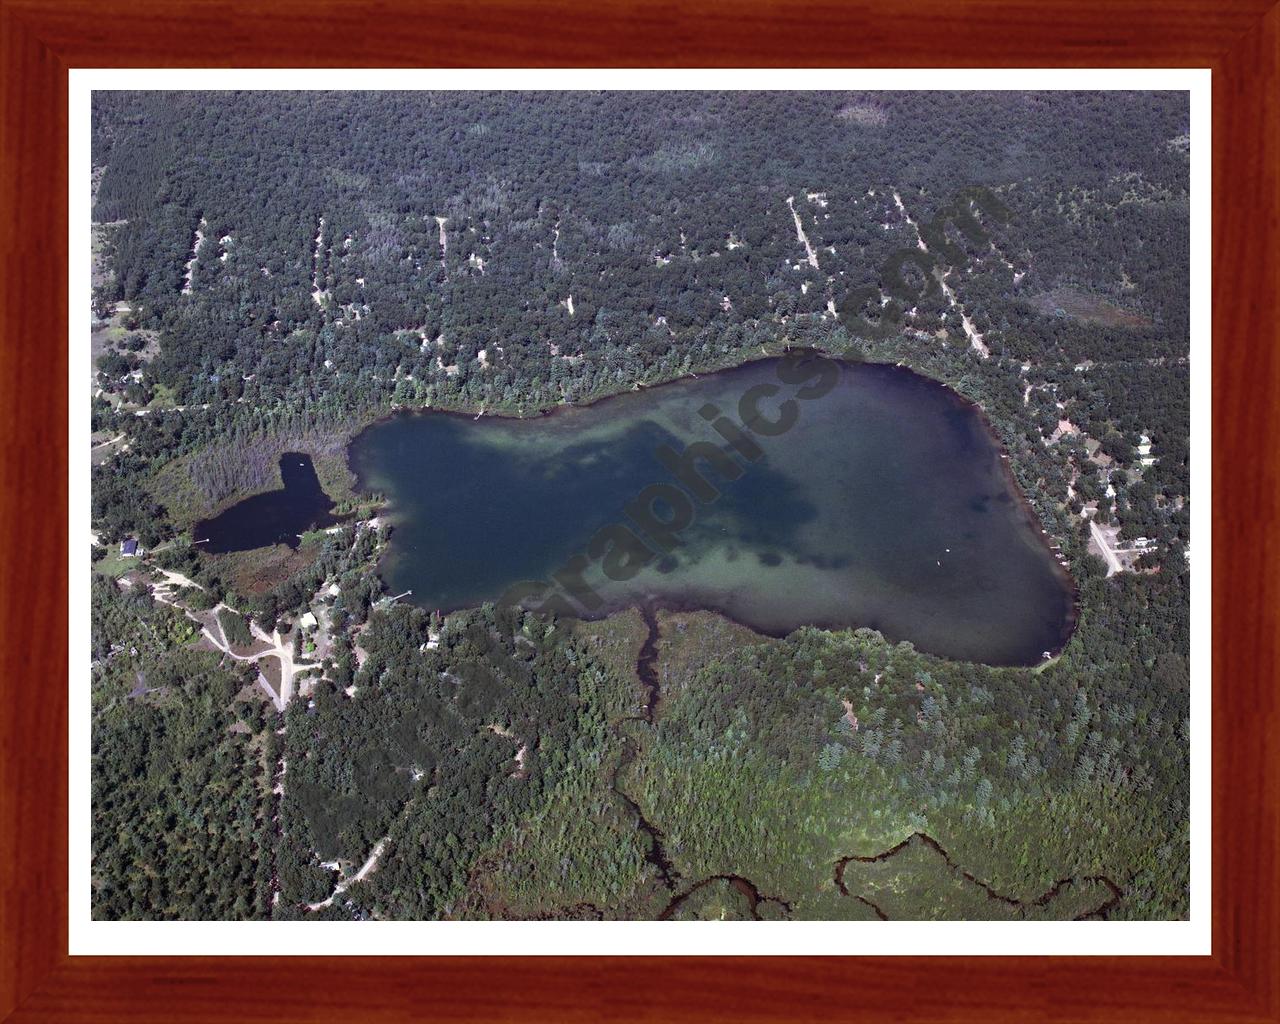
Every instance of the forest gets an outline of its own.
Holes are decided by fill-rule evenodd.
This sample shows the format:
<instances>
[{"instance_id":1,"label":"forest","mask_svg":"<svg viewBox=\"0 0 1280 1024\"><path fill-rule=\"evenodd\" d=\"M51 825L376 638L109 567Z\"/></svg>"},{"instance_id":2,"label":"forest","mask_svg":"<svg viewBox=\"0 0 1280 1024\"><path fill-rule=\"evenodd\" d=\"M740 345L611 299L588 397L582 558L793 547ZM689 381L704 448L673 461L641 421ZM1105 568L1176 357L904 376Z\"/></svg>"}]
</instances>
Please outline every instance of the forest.
<instances>
[{"instance_id":1,"label":"forest","mask_svg":"<svg viewBox=\"0 0 1280 1024\"><path fill-rule=\"evenodd\" d=\"M603 93L97 92L93 101L95 312L94 457L94 914L115 918L828 917L1185 917L1188 905L1190 488L1188 104L1176 93ZM442 617L389 601L376 570L387 532L346 526L290 552L213 557L192 543L191 525L242 497L277 487L280 452L307 452L342 515L367 515L379 497L354 493L345 442L370 421L402 407L527 416L799 347L914 368L977 402L1008 457L1010 470L1078 587L1079 628L1060 656L1036 670L944 662L864 630L762 638L714 616L658 613L656 711L635 674L647 626L634 611L586 624L485 606ZM239 649L273 628L304 650L303 614L320 611L330 643L305 691L278 714L244 665L202 643L191 617L151 596L156 576L110 553L125 536L141 540L148 563L195 581L180 603L213 614ZM1134 563L1109 575L1093 525L1115 526Z\"/></svg>"},{"instance_id":2,"label":"forest","mask_svg":"<svg viewBox=\"0 0 1280 1024\"><path fill-rule=\"evenodd\" d=\"M96 575L92 592L93 680L92 760L93 852L92 903L96 919L257 919L269 916L271 849L268 766L260 751L267 722L260 702L247 689L247 680L207 652L190 649L196 630L180 615L158 604L142 589L120 591L106 576Z\"/></svg>"}]
</instances>

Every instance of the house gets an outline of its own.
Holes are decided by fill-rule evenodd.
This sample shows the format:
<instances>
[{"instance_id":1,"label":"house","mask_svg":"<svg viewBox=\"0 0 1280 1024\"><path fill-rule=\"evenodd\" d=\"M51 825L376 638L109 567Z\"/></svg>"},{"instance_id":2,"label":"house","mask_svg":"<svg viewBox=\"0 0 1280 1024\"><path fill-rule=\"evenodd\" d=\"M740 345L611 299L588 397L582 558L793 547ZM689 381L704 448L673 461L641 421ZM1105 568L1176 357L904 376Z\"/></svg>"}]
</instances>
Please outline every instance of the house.
<instances>
[{"instance_id":1,"label":"house","mask_svg":"<svg viewBox=\"0 0 1280 1024\"><path fill-rule=\"evenodd\" d=\"M299 618L299 626L304 630L311 630L316 628L318 623L315 615L309 610Z\"/></svg>"},{"instance_id":2,"label":"house","mask_svg":"<svg viewBox=\"0 0 1280 1024\"><path fill-rule=\"evenodd\" d=\"M1150 438L1145 434L1141 434L1139 440L1137 450L1142 466L1149 466L1154 465L1157 459L1152 453L1152 444Z\"/></svg>"},{"instance_id":3,"label":"house","mask_svg":"<svg viewBox=\"0 0 1280 1024\"><path fill-rule=\"evenodd\" d=\"M126 557L136 557L142 553L138 542L135 538L130 537L123 540L120 546L120 555Z\"/></svg>"}]
</instances>

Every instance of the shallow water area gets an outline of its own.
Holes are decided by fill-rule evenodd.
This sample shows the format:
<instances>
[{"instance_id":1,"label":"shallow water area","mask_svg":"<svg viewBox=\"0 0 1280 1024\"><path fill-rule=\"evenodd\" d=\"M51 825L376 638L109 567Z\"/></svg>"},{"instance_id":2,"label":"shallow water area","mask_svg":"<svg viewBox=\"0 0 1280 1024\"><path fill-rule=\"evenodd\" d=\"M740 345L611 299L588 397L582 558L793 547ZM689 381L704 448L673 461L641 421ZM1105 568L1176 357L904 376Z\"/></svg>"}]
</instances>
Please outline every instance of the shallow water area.
<instances>
[{"instance_id":1,"label":"shallow water area","mask_svg":"<svg viewBox=\"0 0 1280 1024\"><path fill-rule=\"evenodd\" d=\"M380 570L392 590L427 608L449 610L499 599L520 581L543 581L536 604L596 616L634 603L717 610L761 632L781 636L803 625L839 628L867 626L936 654L991 664L1034 664L1063 645L1073 626L1073 586L1044 541L978 409L941 384L897 367L808 358L762 360L732 370L622 395L533 420L465 417L433 412L400 415L373 425L353 440L348 457L362 488L384 492L395 531ZM623 526L643 548L619 543Z\"/></svg>"}]
</instances>

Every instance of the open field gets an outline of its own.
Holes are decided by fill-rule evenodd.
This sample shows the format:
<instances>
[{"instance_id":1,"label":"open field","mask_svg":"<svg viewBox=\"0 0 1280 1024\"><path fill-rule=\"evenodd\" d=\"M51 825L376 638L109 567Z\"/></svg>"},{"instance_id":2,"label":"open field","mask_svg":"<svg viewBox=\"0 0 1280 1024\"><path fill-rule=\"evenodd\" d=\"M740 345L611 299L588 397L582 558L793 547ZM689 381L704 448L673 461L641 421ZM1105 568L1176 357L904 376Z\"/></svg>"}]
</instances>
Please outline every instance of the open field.
<instances>
[{"instance_id":1,"label":"open field","mask_svg":"<svg viewBox=\"0 0 1280 1024\"><path fill-rule=\"evenodd\" d=\"M1143 328L1151 326L1151 320L1140 313L1116 305L1101 296L1087 293L1068 287L1060 287L1028 299L1028 303L1040 314L1052 316L1064 316L1084 322L1124 328Z\"/></svg>"}]
</instances>

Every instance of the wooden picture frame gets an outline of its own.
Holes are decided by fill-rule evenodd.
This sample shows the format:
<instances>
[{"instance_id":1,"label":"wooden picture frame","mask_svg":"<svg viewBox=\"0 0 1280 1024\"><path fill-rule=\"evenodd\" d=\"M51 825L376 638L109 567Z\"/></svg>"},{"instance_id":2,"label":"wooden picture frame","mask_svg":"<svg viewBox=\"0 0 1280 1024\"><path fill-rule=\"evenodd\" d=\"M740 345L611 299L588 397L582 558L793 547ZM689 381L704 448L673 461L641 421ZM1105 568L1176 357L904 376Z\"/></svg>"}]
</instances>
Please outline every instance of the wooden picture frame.
<instances>
[{"instance_id":1,"label":"wooden picture frame","mask_svg":"<svg viewBox=\"0 0 1280 1024\"><path fill-rule=\"evenodd\" d=\"M5 659L0 741L0 1019L13 1021L384 1020L819 1020L1280 1020L1280 899L1277 674L1280 544L1274 538L1280 467L1273 431L1277 424L1280 177L1280 7L1261 2L1118 3L901 0L854 8L811 3L674 6L509 0L474 5L390 2L161 3L156 0L0 0L0 48L4 61L0 243L0 416L5 442L0 509L0 649ZM67 70L78 67L409 67L465 64L486 66L1207 67L1213 70L1213 429L1215 441L1213 607L1213 952L1207 957L887 958L217 958L69 957L67 951L67 327Z\"/></svg>"}]
</instances>

